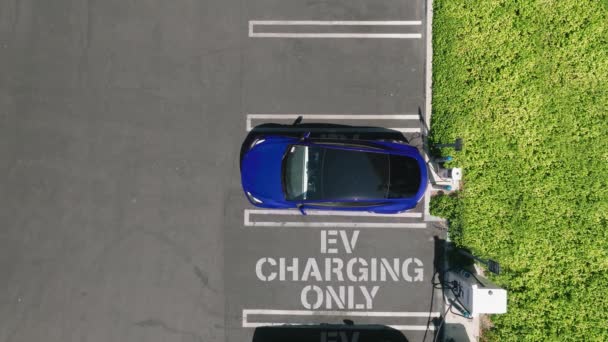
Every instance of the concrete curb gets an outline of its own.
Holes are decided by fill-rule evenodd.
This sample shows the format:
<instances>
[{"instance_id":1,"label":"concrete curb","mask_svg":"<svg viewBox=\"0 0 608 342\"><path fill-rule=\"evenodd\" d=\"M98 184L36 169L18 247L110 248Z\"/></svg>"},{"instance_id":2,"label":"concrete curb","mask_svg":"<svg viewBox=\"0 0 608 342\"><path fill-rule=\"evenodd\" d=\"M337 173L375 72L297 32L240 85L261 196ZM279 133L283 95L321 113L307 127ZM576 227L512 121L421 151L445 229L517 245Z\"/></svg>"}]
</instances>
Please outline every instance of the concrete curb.
<instances>
[{"instance_id":1,"label":"concrete curb","mask_svg":"<svg viewBox=\"0 0 608 342\"><path fill-rule=\"evenodd\" d=\"M432 43L433 43L432 27L433 21L433 0L426 0L426 54L425 77L425 103L423 131L424 137L424 143L428 144L428 135L431 126L432 102L432 73L433 51ZM449 313L442 319L445 319L445 328L443 336L443 341L452 338L456 341L478 341L480 333L480 317L468 319ZM424 221L431 222L445 222L443 218L430 215L430 200L431 190L427 189L425 196L425 204ZM429 156L424 156L428 160ZM463 327L459 329L456 327Z\"/></svg>"}]
</instances>

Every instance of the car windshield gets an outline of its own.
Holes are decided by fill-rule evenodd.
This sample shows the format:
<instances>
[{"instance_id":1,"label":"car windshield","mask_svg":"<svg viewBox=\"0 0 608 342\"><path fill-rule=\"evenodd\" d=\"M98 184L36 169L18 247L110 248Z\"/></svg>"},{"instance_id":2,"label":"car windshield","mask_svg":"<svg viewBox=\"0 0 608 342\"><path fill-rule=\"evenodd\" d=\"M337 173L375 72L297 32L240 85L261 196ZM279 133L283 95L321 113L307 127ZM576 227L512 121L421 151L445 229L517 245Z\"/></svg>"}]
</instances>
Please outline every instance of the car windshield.
<instances>
[{"instance_id":1,"label":"car windshield","mask_svg":"<svg viewBox=\"0 0 608 342\"><path fill-rule=\"evenodd\" d=\"M291 145L288 150L284 160L283 171L283 182L287 200L358 200L387 198L389 193L390 160L388 154L313 146Z\"/></svg>"}]
</instances>

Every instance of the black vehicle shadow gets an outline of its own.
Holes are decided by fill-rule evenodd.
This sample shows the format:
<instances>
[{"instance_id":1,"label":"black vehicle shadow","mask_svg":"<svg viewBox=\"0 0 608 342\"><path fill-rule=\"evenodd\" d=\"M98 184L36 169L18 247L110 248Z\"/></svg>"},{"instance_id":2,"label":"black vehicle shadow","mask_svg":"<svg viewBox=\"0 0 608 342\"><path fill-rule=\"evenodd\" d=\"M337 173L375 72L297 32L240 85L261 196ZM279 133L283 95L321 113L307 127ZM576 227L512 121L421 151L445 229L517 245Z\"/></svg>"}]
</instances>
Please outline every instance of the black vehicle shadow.
<instances>
[{"instance_id":1,"label":"black vehicle shadow","mask_svg":"<svg viewBox=\"0 0 608 342\"><path fill-rule=\"evenodd\" d=\"M369 325L363 324L359 325L349 324L321 324L317 325L285 325L279 326L259 327L255 330L252 342L408 342L407 338L398 330L382 325Z\"/></svg>"},{"instance_id":2,"label":"black vehicle shadow","mask_svg":"<svg viewBox=\"0 0 608 342\"><path fill-rule=\"evenodd\" d=\"M429 311L433 311L435 301L443 301L443 310L449 309L452 313L461 309L461 303L450 299L446 300L445 293L450 292L449 288L444 287L448 284L446 276L449 271L456 269L465 269L475 275L476 272L473 266L474 260L470 257L459 252L453 242L449 242L435 235L434 239L435 253L433 266L434 272L432 279L434 289L431 295ZM434 326L434 334L430 336L433 340L446 338L447 341L466 342L470 342L465 326L459 323L446 323L444 315L448 312L442 312L442 316L429 320L423 341L425 341L430 332L429 327ZM434 228L442 229L447 229L444 223L434 223ZM435 290L440 290L440 293L436 293ZM463 250L470 252L467 248Z\"/></svg>"},{"instance_id":3,"label":"black vehicle shadow","mask_svg":"<svg viewBox=\"0 0 608 342\"><path fill-rule=\"evenodd\" d=\"M435 310L436 302L439 301L443 301L443 296L441 293L437 293L444 281L444 275L447 270L446 250L447 242L435 234L434 241L433 275L431 279L431 284L429 306L429 314ZM444 330L443 313L442 311L442 317L437 317L429 318L425 332L422 341L427 341L427 335L432 340L436 340L438 336L436 335L442 335ZM434 327L433 333L431 333L430 326ZM440 310L444 310L442 306Z\"/></svg>"},{"instance_id":4,"label":"black vehicle shadow","mask_svg":"<svg viewBox=\"0 0 608 342\"><path fill-rule=\"evenodd\" d=\"M463 324L455 323L448 323L450 324L445 324L444 331L445 336L450 336L447 340L449 342L451 341L456 342L471 342L467 334L465 326Z\"/></svg>"},{"instance_id":5,"label":"black vehicle shadow","mask_svg":"<svg viewBox=\"0 0 608 342\"><path fill-rule=\"evenodd\" d=\"M310 133L309 139L355 140L382 140L408 142L405 136L399 131L381 127L363 126L357 126L323 123L301 123L297 119L293 124L287 125L271 123L261 124L253 128L246 137L241 147L240 154L240 160L256 139L265 136L273 136L302 137L305 133Z\"/></svg>"}]
</instances>

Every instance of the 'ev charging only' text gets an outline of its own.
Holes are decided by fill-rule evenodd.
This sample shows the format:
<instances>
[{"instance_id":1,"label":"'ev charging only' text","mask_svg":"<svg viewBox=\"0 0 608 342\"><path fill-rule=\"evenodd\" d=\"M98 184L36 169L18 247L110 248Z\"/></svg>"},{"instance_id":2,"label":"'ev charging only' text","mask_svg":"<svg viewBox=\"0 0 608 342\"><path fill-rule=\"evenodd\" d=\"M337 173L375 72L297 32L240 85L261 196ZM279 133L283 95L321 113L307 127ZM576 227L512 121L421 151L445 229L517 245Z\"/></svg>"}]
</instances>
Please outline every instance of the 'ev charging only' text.
<instances>
[{"instance_id":1,"label":"'ev charging only' text","mask_svg":"<svg viewBox=\"0 0 608 342\"><path fill-rule=\"evenodd\" d=\"M306 283L300 293L301 304L306 309L314 310L319 309L329 309L368 310L373 309L373 302L379 291L383 282L423 282L423 263L417 258L365 258L359 257L341 258L336 255L341 253L349 255L353 255L361 232L357 229L351 233L345 230L321 230L320 235L320 252L328 257L322 258L307 258L263 257L257 260L255 269L257 278L262 282L282 281L301 282ZM324 285L328 282L347 283L344 285Z\"/></svg>"}]
</instances>

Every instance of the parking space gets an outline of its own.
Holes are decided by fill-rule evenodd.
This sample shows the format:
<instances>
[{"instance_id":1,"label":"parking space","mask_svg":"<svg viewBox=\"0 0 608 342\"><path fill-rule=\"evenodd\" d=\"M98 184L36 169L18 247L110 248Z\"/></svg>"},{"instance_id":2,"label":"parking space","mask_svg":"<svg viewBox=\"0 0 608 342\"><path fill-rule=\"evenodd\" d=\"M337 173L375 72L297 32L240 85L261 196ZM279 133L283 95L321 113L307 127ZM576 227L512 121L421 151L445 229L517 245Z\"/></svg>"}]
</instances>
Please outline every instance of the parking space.
<instances>
[{"instance_id":1,"label":"parking space","mask_svg":"<svg viewBox=\"0 0 608 342\"><path fill-rule=\"evenodd\" d=\"M361 324L383 324L402 330L407 339L420 340L426 331L428 320L438 316L441 309L439 297L434 297L431 281L435 261L435 236L438 232L422 220L420 211L407 212L397 216L322 212L310 212L305 218L296 211L275 211L256 209L245 209L244 223L232 219L234 226L227 226L226 237L227 250L235 252L225 254L227 307L230 340L248 340L256 327L277 324L339 323L346 318ZM240 214L231 209L230 216Z\"/></svg>"},{"instance_id":2,"label":"parking space","mask_svg":"<svg viewBox=\"0 0 608 342\"><path fill-rule=\"evenodd\" d=\"M226 275L227 335L231 341L250 340L255 327L286 324L340 323L344 318L359 323L384 324L401 330L408 339L419 340L433 335L434 325L426 323L439 315L441 305L431 284L435 261L435 230L425 220L426 200L410 211L396 215L384 215L356 212L308 211L305 217L297 210L271 210L252 207L236 187L225 213ZM243 58L243 128L249 133L256 125L267 123L289 124L301 115L303 123L326 123L390 128L401 133L421 149L425 100L425 73L424 7L421 1L407 3L387 1L374 5L362 2L314 3L263 1L245 4L248 29Z\"/></svg>"},{"instance_id":3,"label":"parking space","mask_svg":"<svg viewBox=\"0 0 608 342\"><path fill-rule=\"evenodd\" d=\"M364 1L312 2L274 1L244 2L243 20L247 20L249 30L253 22L272 22L276 33L309 33L317 31L315 38L263 37L248 37L244 42L243 67L243 106L247 113L352 114L419 114L424 106L424 69L425 43L423 37L424 2L420 1L403 2L390 0L373 3ZM326 37L322 35L333 34L370 34L370 28L389 29L385 33L421 35L400 39L379 37L366 39ZM268 32L270 26L263 26L254 31ZM298 25L277 25L295 21ZM381 25L404 22L409 25Z\"/></svg>"},{"instance_id":4,"label":"parking space","mask_svg":"<svg viewBox=\"0 0 608 342\"><path fill-rule=\"evenodd\" d=\"M421 133L420 115L416 114L356 114L352 115L348 114L257 114L247 114L246 119L246 129L249 133L257 124L269 123L290 124L297 118L300 117L307 122L322 123L329 123L346 125L372 127L375 126L380 126L400 132L404 134L413 133Z\"/></svg>"},{"instance_id":5,"label":"parking space","mask_svg":"<svg viewBox=\"0 0 608 342\"><path fill-rule=\"evenodd\" d=\"M289 114L417 114L422 110L424 102L424 53L424 44L422 39L332 39L248 38L243 65L247 67L243 74L243 103L246 113Z\"/></svg>"}]
</instances>

